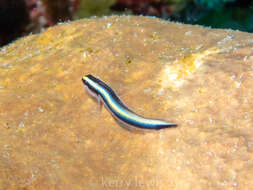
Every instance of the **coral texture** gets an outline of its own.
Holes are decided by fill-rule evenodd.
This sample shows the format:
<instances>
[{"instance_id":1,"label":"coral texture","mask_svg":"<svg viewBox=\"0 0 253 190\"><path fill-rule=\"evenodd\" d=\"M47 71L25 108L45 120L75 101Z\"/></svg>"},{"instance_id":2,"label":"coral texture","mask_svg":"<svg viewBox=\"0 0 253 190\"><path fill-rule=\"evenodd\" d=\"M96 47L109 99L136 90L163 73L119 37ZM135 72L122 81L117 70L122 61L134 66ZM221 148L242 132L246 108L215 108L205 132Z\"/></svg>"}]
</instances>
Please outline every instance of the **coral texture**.
<instances>
[{"instance_id":1,"label":"coral texture","mask_svg":"<svg viewBox=\"0 0 253 190\"><path fill-rule=\"evenodd\" d=\"M2 48L0 54L0 189L91 189L174 190L220 190L229 189L250 190L253 186L253 84L253 34L229 30L217 30L196 26L173 23L149 17L114 16L108 17L87 19L58 25L50 28L41 34L28 36ZM119 125L105 108L100 111L99 105L84 89L81 79L84 74L91 74L101 79L111 86L128 106L139 114L148 117L165 119L178 124L177 128L151 132L143 132L129 131Z\"/></svg>"}]
</instances>

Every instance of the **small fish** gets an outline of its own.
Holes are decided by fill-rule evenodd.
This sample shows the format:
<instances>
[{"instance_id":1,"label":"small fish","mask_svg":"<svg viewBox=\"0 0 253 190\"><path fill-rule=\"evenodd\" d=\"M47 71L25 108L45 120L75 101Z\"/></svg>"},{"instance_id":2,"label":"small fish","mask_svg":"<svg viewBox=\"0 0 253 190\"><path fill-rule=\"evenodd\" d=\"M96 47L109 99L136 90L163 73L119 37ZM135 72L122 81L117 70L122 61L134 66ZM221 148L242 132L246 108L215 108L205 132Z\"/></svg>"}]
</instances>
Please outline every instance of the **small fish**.
<instances>
[{"instance_id":1,"label":"small fish","mask_svg":"<svg viewBox=\"0 0 253 190\"><path fill-rule=\"evenodd\" d=\"M176 124L167 122L162 120L155 119L145 118L137 114L132 111L124 104L113 90L109 86L99 79L89 74L90 75L83 76L82 80L88 92L93 96L98 99L99 102L103 102L104 104L115 118L121 123L128 126L140 129L146 129L157 130L165 128L174 127L178 126Z\"/></svg>"}]
</instances>

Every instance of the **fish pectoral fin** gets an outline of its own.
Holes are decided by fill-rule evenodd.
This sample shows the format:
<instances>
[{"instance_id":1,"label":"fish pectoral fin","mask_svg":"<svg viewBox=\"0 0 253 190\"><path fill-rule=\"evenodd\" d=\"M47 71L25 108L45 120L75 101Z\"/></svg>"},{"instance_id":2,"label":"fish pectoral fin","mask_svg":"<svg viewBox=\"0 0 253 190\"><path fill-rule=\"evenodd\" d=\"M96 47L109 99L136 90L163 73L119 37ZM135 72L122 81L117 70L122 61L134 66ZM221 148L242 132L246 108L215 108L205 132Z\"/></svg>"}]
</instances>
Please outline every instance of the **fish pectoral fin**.
<instances>
[{"instance_id":1,"label":"fish pectoral fin","mask_svg":"<svg viewBox=\"0 0 253 190\"><path fill-rule=\"evenodd\" d=\"M100 96L96 99L98 100L99 108L99 112L102 112L103 106L103 102L101 97Z\"/></svg>"}]
</instances>

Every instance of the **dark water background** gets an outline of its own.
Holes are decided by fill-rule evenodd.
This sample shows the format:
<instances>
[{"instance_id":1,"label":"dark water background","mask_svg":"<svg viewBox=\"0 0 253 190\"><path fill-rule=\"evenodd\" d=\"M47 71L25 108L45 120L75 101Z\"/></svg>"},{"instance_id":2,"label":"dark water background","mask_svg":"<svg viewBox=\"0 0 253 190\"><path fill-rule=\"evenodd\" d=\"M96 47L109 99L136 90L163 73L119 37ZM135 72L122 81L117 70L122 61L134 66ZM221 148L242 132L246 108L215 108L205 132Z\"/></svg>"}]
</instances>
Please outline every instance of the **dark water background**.
<instances>
[{"instance_id":1,"label":"dark water background","mask_svg":"<svg viewBox=\"0 0 253 190\"><path fill-rule=\"evenodd\" d=\"M214 28L234 29L249 32L253 32L253 0L168 0L95 0L56 0L52 1L48 0L0 0L0 46L5 45L20 37L33 33L38 33L49 27L61 22L83 18L88 18L93 16L116 15L140 15L153 16L167 20L191 24L197 24L207 26Z\"/></svg>"}]
</instances>

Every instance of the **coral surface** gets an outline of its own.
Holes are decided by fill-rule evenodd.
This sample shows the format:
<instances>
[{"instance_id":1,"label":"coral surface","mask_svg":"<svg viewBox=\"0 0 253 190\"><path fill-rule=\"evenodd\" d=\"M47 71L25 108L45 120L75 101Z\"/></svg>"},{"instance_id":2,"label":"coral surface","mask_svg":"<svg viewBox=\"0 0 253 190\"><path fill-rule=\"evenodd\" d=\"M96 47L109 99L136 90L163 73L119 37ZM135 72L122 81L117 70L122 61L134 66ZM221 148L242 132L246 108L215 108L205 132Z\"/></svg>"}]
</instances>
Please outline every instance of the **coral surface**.
<instances>
[{"instance_id":1,"label":"coral surface","mask_svg":"<svg viewBox=\"0 0 253 190\"><path fill-rule=\"evenodd\" d=\"M253 87L253 34L229 30L217 30L196 26L173 23L150 17L114 16L108 17L87 19L66 23L51 27L41 34L28 36L2 48L0 55L0 189L79 189L102 190L106 189L159 190L222 190L227 189L250 190L253 186ZM105 108L100 111L99 105L84 89L81 79L84 74L91 74L108 83L128 106L139 114L148 117L164 119L178 124L178 128L149 132L129 131L119 125Z\"/></svg>"}]
</instances>

